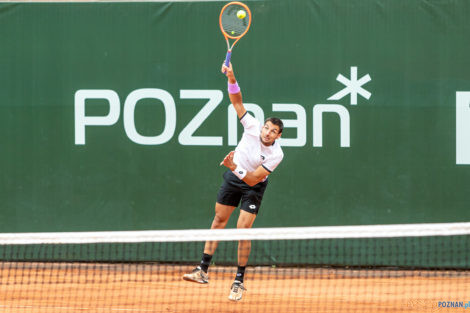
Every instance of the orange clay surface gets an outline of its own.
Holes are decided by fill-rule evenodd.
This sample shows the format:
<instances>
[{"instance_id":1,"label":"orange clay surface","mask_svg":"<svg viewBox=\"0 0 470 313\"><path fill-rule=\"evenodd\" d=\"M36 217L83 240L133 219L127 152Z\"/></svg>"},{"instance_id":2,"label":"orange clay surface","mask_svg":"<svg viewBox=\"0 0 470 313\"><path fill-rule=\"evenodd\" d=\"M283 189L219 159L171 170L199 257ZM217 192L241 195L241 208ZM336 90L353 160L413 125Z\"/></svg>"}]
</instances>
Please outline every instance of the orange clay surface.
<instances>
[{"instance_id":1,"label":"orange clay surface","mask_svg":"<svg viewBox=\"0 0 470 313\"><path fill-rule=\"evenodd\" d=\"M227 299L235 271L234 267L211 267L209 274L211 283L203 285L182 280L182 275L193 268L185 265L176 266L157 264L111 264L29 263L1 263L0 312L198 312L264 312L268 313L281 312L457 312L470 312L470 308L438 308L438 301L457 301L467 303L470 299L470 271L434 271L363 270L320 268L283 268L255 267L247 268L245 283L247 290L241 302L232 302Z\"/></svg>"}]
</instances>

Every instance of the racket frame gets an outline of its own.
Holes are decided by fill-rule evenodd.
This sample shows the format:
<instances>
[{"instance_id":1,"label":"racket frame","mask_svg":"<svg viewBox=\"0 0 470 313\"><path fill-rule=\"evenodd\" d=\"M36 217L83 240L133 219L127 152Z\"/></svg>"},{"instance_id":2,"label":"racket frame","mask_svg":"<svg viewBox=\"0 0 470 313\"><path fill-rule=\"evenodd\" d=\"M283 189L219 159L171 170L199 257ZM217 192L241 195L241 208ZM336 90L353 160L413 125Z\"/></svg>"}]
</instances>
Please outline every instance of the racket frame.
<instances>
[{"instance_id":1,"label":"racket frame","mask_svg":"<svg viewBox=\"0 0 470 313\"><path fill-rule=\"evenodd\" d=\"M246 34L250 27L252 18L251 17L251 12L247 5L241 2L237 1L233 1L228 3L221 9L221 11L219 17L219 24L221 31L224 36L226 40L227 46L227 52L225 61L225 65L228 66L230 62L232 49L239 40L241 38ZM247 15L245 18L247 17L249 18L248 25L244 32L241 34L237 36L232 36L224 31L222 24L222 14L226 8L231 5L237 5L241 6L245 10ZM233 39L235 40L230 47L230 44L229 39Z\"/></svg>"}]
</instances>

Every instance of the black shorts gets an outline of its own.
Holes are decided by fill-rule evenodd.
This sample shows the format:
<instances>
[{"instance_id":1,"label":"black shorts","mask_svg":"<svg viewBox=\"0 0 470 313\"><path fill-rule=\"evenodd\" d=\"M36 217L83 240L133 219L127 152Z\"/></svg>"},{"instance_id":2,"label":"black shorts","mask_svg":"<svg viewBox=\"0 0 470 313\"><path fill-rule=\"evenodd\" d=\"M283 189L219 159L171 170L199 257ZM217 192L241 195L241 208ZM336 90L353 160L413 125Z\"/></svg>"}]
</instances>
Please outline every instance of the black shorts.
<instances>
[{"instance_id":1,"label":"black shorts","mask_svg":"<svg viewBox=\"0 0 470 313\"><path fill-rule=\"evenodd\" d=\"M268 183L268 181L261 182L251 187L236 176L230 171L226 171L223 175L224 181L219 190L217 197L217 202L224 205L234 206L237 207L241 201L240 209L253 214L257 214L266 188Z\"/></svg>"}]
</instances>

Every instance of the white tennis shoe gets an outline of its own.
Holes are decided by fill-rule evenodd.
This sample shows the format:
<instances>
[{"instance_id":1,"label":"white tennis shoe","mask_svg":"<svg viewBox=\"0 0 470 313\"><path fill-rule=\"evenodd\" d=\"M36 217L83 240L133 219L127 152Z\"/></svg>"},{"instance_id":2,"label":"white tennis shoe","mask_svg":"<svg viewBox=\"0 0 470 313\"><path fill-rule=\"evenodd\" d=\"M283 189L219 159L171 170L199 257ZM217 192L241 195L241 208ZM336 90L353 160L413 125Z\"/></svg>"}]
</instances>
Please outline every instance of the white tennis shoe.
<instances>
[{"instance_id":1,"label":"white tennis shoe","mask_svg":"<svg viewBox=\"0 0 470 313\"><path fill-rule=\"evenodd\" d=\"M198 265L191 273L185 274L183 275L183 279L187 281L190 281L199 283L203 284L208 283L208 274L203 271Z\"/></svg>"},{"instance_id":2,"label":"white tennis shoe","mask_svg":"<svg viewBox=\"0 0 470 313\"><path fill-rule=\"evenodd\" d=\"M247 290L244 286L242 282L236 280L233 284L232 284L230 293L228 299L234 301L238 301L242 299L243 292Z\"/></svg>"}]
</instances>

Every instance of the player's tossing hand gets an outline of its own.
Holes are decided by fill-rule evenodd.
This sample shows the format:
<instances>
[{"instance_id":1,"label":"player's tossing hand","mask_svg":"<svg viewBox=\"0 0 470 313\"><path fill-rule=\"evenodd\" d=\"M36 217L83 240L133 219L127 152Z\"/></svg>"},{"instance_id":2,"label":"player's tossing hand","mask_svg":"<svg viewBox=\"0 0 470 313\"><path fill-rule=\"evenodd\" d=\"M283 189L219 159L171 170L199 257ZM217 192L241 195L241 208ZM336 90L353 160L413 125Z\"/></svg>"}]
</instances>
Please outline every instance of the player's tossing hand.
<instances>
[{"instance_id":1,"label":"player's tossing hand","mask_svg":"<svg viewBox=\"0 0 470 313\"><path fill-rule=\"evenodd\" d=\"M233 159L235 151L231 151L230 153L226 155L224 159L220 164L220 166L224 165L232 171L234 171L235 170L237 166L233 161Z\"/></svg>"}]
</instances>

